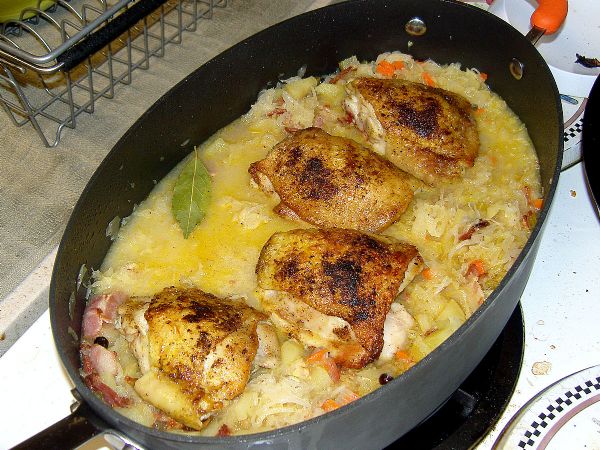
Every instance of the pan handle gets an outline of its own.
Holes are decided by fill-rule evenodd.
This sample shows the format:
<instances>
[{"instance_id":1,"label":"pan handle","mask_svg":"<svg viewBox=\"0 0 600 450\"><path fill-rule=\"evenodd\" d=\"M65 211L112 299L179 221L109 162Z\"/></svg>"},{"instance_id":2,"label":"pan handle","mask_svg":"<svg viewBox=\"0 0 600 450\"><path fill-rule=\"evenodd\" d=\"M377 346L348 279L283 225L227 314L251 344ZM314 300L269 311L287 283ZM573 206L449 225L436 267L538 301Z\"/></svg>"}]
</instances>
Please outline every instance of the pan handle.
<instances>
[{"instance_id":1,"label":"pan handle","mask_svg":"<svg viewBox=\"0 0 600 450\"><path fill-rule=\"evenodd\" d=\"M64 71L68 71L76 66L90 56L99 51L113 40L133 26L133 25L147 16L168 0L145 0L136 3L128 9L78 43L67 50L57 58L57 62L61 65L60 70Z\"/></svg>"},{"instance_id":2,"label":"pan handle","mask_svg":"<svg viewBox=\"0 0 600 450\"><path fill-rule=\"evenodd\" d=\"M45 449L71 449L88 450L106 448L125 450L139 449L140 447L114 430L102 419L85 403L81 403L70 415L14 447L13 450Z\"/></svg>"},{"instance_id":3,"label":"pan handle","mask_svg":"<svg viewBox=\"0 0 600 450\"><path fill-rule=\"evenodd\" d=\"M544 30L544 34L551 34L557 31L565 20L568 10L568 0L538 0L538 7L531 16L531 26L540 30Z\"/></svg>"}]
</instances>

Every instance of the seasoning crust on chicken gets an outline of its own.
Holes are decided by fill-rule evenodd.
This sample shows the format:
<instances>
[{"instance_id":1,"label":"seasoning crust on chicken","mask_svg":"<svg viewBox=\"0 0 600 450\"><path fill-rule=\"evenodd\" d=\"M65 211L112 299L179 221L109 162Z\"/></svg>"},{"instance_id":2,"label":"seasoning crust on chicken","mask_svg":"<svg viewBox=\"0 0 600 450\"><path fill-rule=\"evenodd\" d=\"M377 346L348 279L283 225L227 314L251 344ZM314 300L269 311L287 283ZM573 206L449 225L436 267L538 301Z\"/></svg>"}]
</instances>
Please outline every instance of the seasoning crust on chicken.
<instances>
[{"instance_id":1,"label":"seasoning crust on chicken","mask_svg":"<svg viewBox=\"0 0 600 450\"><path fill-rule=\"evenodd\" d=\"M461 177L465 167L472 167L479 150L479 138L476 123L473 117L471 104L460 95L438 88L399 79L359 78L346 85L349 95L345 103L346 108L354 117L357 126L367 134L376 151L387 156L396 166L425 182L434 185Z\"/></svg>"},{"instance_id":2,"label":"seasoning crust on chicken","mask_svg":"<svg viewBox=\"0 0 600 450\"><path fill-rule=\"evenodd\" d=\"M193 429L201 429L208 418L228 401L241 394L247 383L258 346L257 323L266 317L239 301L221 299L195 288L181 289L170 287L157 294L150 300L133 299L119 307L119 321L121 331L131 343L144 375L135 382L134 388L140 396L178 421Z\"/></svg>"},{"instance_id":3,"label":"seasoning crust on chicken","mask_svg":"<svg viewBox=\"0 0 600 450\"><path fill-rule=\"evenodd\" d=\"M378 357L383 347L384 323L392 303L400 291L422 269L422 260L415 247L384 236L376 236L345 229L309 229L275 233L263 248L257 266L259 293L263 307L271 313L271 319L274 324L307 345L327 348L339 364L348 367L360 368Z\"/></svg>"},{"instance_id":4,"label":"seasoning crust on chicken","mask_svg":"<svg viewBox=\"0 0 600 450\"><path fill-rule=\"evenodd\" d=\"M294 219L300 219L320 227L339 227L371 232L380 231L398 219L412 201L413 193L408 175L383 158L350 139L334 136L318 128L308 128L294 133L276 145L264 159L251 165L249 171L254 181L267 193L277 194L281 202L275 209L279 214Z\"/></svg>"}]
</instances>

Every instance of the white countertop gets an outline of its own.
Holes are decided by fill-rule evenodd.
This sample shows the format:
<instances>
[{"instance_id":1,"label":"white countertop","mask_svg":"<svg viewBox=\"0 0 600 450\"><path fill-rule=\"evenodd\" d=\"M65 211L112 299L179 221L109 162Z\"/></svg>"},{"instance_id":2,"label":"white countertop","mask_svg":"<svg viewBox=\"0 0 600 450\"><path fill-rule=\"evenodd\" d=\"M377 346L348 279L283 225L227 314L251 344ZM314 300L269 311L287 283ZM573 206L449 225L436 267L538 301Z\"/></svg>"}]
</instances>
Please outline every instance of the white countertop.
<instances>
[{"instance_id":1,"label":"white countertop","mask_svg":"<svg viewBox=\"0 0 600 450\"><path fill-rule=\"evenodd\" d=\"M600 298L600 278L597 271L600 266L600 222L584 180L583 164L579 163L562 173L556 195L530 279L521 300L526 331L525 356L516 390L499 422L479 446L478 450L490 449L503 427L522 405L545 387L574 372L600 363L600 330L597 325L596 309ZM0 410L0 449L9 448L69 414L71 384L63 371L51 337L49 317L47 310L0 360L0 382L3 406Z\"/></svg>"}]
</instances>

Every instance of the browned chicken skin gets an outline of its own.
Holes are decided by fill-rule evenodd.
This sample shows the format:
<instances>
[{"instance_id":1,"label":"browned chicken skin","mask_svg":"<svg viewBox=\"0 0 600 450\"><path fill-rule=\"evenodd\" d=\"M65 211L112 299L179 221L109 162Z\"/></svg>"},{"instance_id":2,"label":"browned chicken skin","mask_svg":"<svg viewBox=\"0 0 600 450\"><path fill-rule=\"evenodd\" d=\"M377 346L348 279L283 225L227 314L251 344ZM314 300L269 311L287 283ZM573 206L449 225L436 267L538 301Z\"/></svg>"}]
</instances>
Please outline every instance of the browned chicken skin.
<instances>
[{"instance_id":1,"label":"browned chicken skin","mask_svg":"<svg viewBox=\"0 0 600 450\"><path fill-rule=\"evenodd\" d=\"M134 352L140 363L143 376L137 380L134 387L141 397L190 428L201 429L206 419L223 407L225 402L241 394L246 386L258 345L257 323L266 317L239 301L221 299L197 289L179 289L170 287L155 295L149 302L133 299L119 308L122 332L134 342Z\"/></svg>"},{"instance_id":2,"label":"browned chicken skin","mask_svg":"<svg viewBox=\"0 0 600 450\"><path fill-rule=\"evenodd\" d=\"M270 312L273 323L307 345L326 348L342 366L360 368L378 357L383 347L384 322L392 303L399 292L420 270L422 261L416 248L387 237L370 235L347 229L307 229L274 234L263 248L257 267L258 284L263 307Z\"/></svg>"},{"instance_id":3,"label":"browned chicken skin","mask_svg":"<svg viewBox=\"0 0 600 450\"><path fill-rule=\"evenodd\" d=\"M282 141L273 148L266 158L251 165L249 171L255 181L265 191L278 194L281 202L276 209L279 214L295 219L301 219L317 226L348 228L372 232L384 229L396 220L406 209L412 198L413 194L408 175L401 171L388 161L352 140L331 135L318 128L308 128L297 132Z\"/></svg>"},{"instance_id":4,"label":"browned chicken skin","mask_svg":"<svg viewBox=\"0 0 600 450\"><path fill-rule=\"evenodd\" d=\"M472 106L466 99L449 91L399 79L359 78L348 84L349 97L345 103L346 107L353 115L359 128L366 132L375 148L401 169L430 184L436 184L454 179L462 175L464 168L472 166L478 153L479 139L476 124L472 114Z\"/></svg>"}]
</instances>

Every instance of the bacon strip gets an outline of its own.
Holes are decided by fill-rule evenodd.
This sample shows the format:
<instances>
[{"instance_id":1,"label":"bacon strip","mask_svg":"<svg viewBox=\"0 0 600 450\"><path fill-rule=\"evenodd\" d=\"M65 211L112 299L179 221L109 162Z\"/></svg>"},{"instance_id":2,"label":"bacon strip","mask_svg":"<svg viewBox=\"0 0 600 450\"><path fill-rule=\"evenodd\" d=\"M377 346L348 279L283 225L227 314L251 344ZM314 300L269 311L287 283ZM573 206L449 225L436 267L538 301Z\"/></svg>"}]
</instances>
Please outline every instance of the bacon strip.
<instances>
[{"instance_id":1,"label":"bacon strip","mask_svg":"<svg viewBox=\"0 0 600 450\"><path fill-rule=\"evenodd\" d=\"M93 338L99 335L103 322L111 322L115 319L118 307L129 298L124 293L116 292L117 293L98 295L92 298L86 307L83 317L82 326L82 334L84 338Z\"/></svg>"},{"instance_id":2,"label":"bacon strip","mask_svg":"<svg viewBox=\"0 0 600 450\"><path fill-rule=\"evenodd\" d=\"M95 392L101 395L101 396L106 403L113 407L127 407L132 404L132 400L129 398L121 396L103 382L98 374L93 373L84 377L85 384Z\"/></svg>"},{"instance_id":3,"label":"bacon strip","mask_svg":"<svg viewBox=\"0 0 600 450\"><path fill-rule=\"evenodd\" d=\"M93 338L97 336L100 332L103 322L101 315L101 311L96 308L92 308L88 306L84 312L82 324L82 334L83 338Z\"/></svg>"},{"instance_id":4,"label":"bacon strip","mask_svg":"<svg viewBox=\"0 0 600 450\"><path fill-rule=\"evenodd\" d=\"M275 108L275 109L267 113L267 117L271 117L275 115L275 116L283 114L287 112L287 110L283 108Z\"/></svg>"},{"instance_id":5,"label":"bacon strip","mask_svg":"<svg viewBox=\"0 0 600 450\"><path fill-rule=\"evenodd\" d=\"M119 362L118 364L116 353L105 348L97 344L81 344L80 351L82 362L82 372L87 375L93 373L104 374L108 374L115 377L119 371Z\"/></svg>"},{"instance_id":6,"label":"bacon strip","mask_svg":"<svg viewBox=\"0 0 600 450\"><path fill-rule=\"evenodd\" d=\"M106 373L116 377L119 369L116 353L96 344L91 347L90 353L90 357L93 367L97 373L102 374Z\"/></svg>"},{"instance_id":7,"label":"bacon strip","mask_svg":"<svg viewBox=\"0 0 600 450\"><path fill-rule=\"evenodd\" d=\"M490 225L490 222L486 220L479 220L479 221L470 227L469 229L459 236L459 241L462 241L470 239L475 232Z\"/></svg>"},{"instance_id":8,"label":"bacon strip","mask_svg":"<svg viewBox=\"0 0 600 450\"><path fill-rule=\"evenodd\" d=\"M352 112L348 111L346 111L346 116L345 116L342 118L338 118L338 120L340 123L349 124L353 123L354 119Z\"/></svg>"},{"instance_id":9,"label":"bacon strip","mask_svg":"<svg viewBox=\"0 0 600 450\"><path fill-rule=\"evenodd\" d=\"M329 81L330 84L334 84L345 77L348 74L353 71L357 71L356 67L351 66L341 71L335 76L331 79Z\"/></svg>"},{"instance_id":10,"label":"bacon strip","mask_svg":"<svg viewBox=\"0 0 600 450\"><path fill-rule=\"evenodd\" d=\"M228 436L232 435L232 432L230 428L229 428L227 424L223 424L219 429L217 433L217 436L221 437L224 436Z\"/></svg>"}]
</instances>

